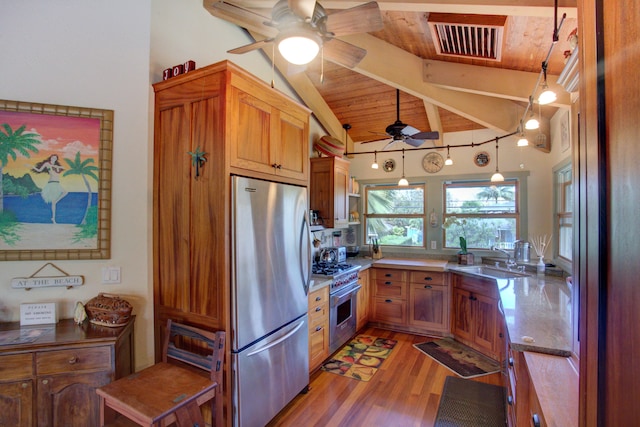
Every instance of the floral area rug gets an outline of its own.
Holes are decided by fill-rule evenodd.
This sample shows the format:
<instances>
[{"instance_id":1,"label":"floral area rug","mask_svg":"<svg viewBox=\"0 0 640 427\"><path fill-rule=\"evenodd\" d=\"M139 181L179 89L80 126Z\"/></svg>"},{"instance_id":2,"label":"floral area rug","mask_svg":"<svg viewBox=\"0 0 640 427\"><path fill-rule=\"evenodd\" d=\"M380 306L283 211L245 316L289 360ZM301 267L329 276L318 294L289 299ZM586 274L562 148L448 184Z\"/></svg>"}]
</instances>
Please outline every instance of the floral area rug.
<instances>
[{"instance_id":1,"label":"floral area rug","mask_svg":"<svg viewBox=\"0 0 640 427\"><path fill-rule=\"evenodd\" d=\"M413 344L416 348L464 378L471 378L497 372L500 371L500 365L495 361L472 349L450 338L446 338L418 344Z\"/></svg>"},{"instance_id":2,"label":"floral area rug","mask_svg":"<svg viewBox=\"0 0 640 427\"><path fill-rule=\"evenodd\" d=\"M322 366L322 370L342 376L356 379L362 381L369 381L388 357L398 342L395 340L387 339L366 335L358 335L351 341L345 345L328 361Z\"/></svg>"}]
</instances>

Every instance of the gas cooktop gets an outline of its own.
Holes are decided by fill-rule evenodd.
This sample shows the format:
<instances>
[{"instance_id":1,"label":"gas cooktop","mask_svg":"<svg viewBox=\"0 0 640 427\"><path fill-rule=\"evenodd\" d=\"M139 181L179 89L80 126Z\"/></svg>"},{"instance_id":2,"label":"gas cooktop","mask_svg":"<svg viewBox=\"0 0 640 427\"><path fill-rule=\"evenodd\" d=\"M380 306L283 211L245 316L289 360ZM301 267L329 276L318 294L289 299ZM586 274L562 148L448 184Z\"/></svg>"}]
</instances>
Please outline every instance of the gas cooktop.
<instances>
[{"instance_id":1,"label":"gas cooktop","mask_svg":"<svg viewBox=\"0 0 640 427\"><path fill-rule=\"evenodd\" d=\"M344 273L356 270L360 267L352 264L345 263L327 262L321 261L312 264L312 273L314 274L328 276L335 276Z\"/></svg>"}]
</instances>

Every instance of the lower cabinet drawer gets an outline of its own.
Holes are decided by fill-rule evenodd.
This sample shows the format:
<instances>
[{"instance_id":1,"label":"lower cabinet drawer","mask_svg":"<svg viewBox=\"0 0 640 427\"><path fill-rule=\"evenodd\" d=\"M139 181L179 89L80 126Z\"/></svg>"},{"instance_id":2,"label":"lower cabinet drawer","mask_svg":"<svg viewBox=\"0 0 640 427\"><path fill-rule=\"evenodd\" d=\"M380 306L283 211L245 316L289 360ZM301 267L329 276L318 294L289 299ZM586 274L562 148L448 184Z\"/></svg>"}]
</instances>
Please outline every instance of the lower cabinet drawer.
<instances>
[{"instance_id":1,"label":"lower cabinet drawer","mask_svg":"<svg viewBox=\"0 0 640 427\"><path fill-rule=\"evenodd\" d=\"M36 367L38 375L43 375L74 372L81 371L108 370L112 367L111 352L111 348L108 346L99 347L72 349L60 350L45 352L38 352L36 355Z\"/></svg>"},{"instance_id":2,"label":"lower cabinet drawer","mask_svg":"<svg viewBox=\"0 0 640 427\"><path fill-rule=\"evenodd\" d=\"M0 381L13 380L17 380L29 378L33 375L33 356L30 352L29 354L19 354L0 356Z\"/></svg>"},{"instance_id":3,"label":"lower cabinet drawer","mask_svg":"<svg viewBox=\"0 0 640 427\"><path fill-rule=\"evenodd\" d=\"M374 298L373 313L373 320L375 321L387 323L404 324L407 322L407 310L406 312L407 305L405 300L389 298L381 298L377 297Z\"/></svg>"}]
</instances>

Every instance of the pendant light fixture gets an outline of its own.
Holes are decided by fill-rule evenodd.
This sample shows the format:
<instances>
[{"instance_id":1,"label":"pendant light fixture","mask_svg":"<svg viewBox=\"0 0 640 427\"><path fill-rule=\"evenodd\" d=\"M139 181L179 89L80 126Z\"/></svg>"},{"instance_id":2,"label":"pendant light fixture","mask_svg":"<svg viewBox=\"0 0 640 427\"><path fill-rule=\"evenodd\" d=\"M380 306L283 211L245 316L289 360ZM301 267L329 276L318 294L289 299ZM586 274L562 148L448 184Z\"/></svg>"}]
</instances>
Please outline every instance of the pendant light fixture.
<instances>
[{"instance_id":1,"label":"pendant light fixture","mask_svg":"<svg viewBox=\"0 0 640 427\"><path fill-rule=\"evenodd\" d=\"M374 151L374 161L371 165L371 168L374 169L378 169L379 167L378 163L377 162L377 151Z\"/></svg>"},{"instance_id":2,"label":"pendant light fixture","mask_svg":"<svg viewBox=\"0 0 640 427\"><path fill-rule=\"evenodd\" d=\"M517 142L517 146L522 147L530 145L528 140L525 136L523 126L522 120L520 121L519 132L519 138Z\"/></svg>"},{"instance_id":3,"label":"pendant light fixture","mask_svg":"<svg viewBox=\"0 0 640 427\"><path fill-rule=\"evenodd\" d=\"M529 100L530 117L525 124L525 129L530 130L538 129L539 127L539 121L535 118L533 101L533 97L531 96L530 95Z\"/></svg>"},{"instance_id":4,"label":"pendant light fixture","mask_svg":"<svg viewBox=\"0 0 640 427\"><path fill-rule=\"evenodd\" d=\"M491 177L491 182L503 182L504 180L504 176L499 172L498 161L498 138L496 138L496 168L495 172Z\"/></svg>"},{"instance_id":5,"label":"pendant light fixture","mask_svg":"<svg viewBox=\"0 0 640 427\"><path fill-rule=\"evenodd\" d=\"M546 61L542 63L542 69L543 75L544 80L541 93L538 98L538 104L543 105L549 104L556 101L557 97L556 93L549 88L547 81L547 63Z\"/></svg>"},{"instance_id":6,"label":"pendant light fixture","mask_svg":"<svg viewBox=\"0 0 640 427\"><path fill-rule=\"evenodd\" d=\"M450 157L450 148L448 144L447 147L447 157L444 163L444 165L450 166L448 165L453 165L453 161Z\"/></svg>"},{"instance_id":7,"label":"pendant light fixture","mask_svg":"<svg viewBox=\"0 0 640 427\"><path fill-rule=\"evenodd\" d=\"M405 177L404 165L405 167L404 160L405 156L404 155L404 147L402 150L402 176L400 180L398 182L398 186L407 186L409 185L408 181Z\"/></svg>"}]
</instances>

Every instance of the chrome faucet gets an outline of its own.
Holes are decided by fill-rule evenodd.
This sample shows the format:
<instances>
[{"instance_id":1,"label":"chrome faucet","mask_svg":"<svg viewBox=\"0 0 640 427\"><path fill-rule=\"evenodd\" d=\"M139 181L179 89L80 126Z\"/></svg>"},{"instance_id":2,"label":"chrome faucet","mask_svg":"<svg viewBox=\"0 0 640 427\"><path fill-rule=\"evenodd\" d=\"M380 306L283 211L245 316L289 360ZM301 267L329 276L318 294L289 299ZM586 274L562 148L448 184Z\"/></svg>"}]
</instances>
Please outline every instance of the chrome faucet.
<instances>
[{"instance_id":1,"label":"chrome faucet","mask_svg":"<svg viewBox=\"0 0 640 427\"><path fill-rule=\"evenodd\" d=\"M506 265L509 270L513 267L517 267L517 263L513 260L510 253L503 249L494 246L491 248L493 251L497 251L505 254L507 257Z\"/></svg>"}]
</instances>

